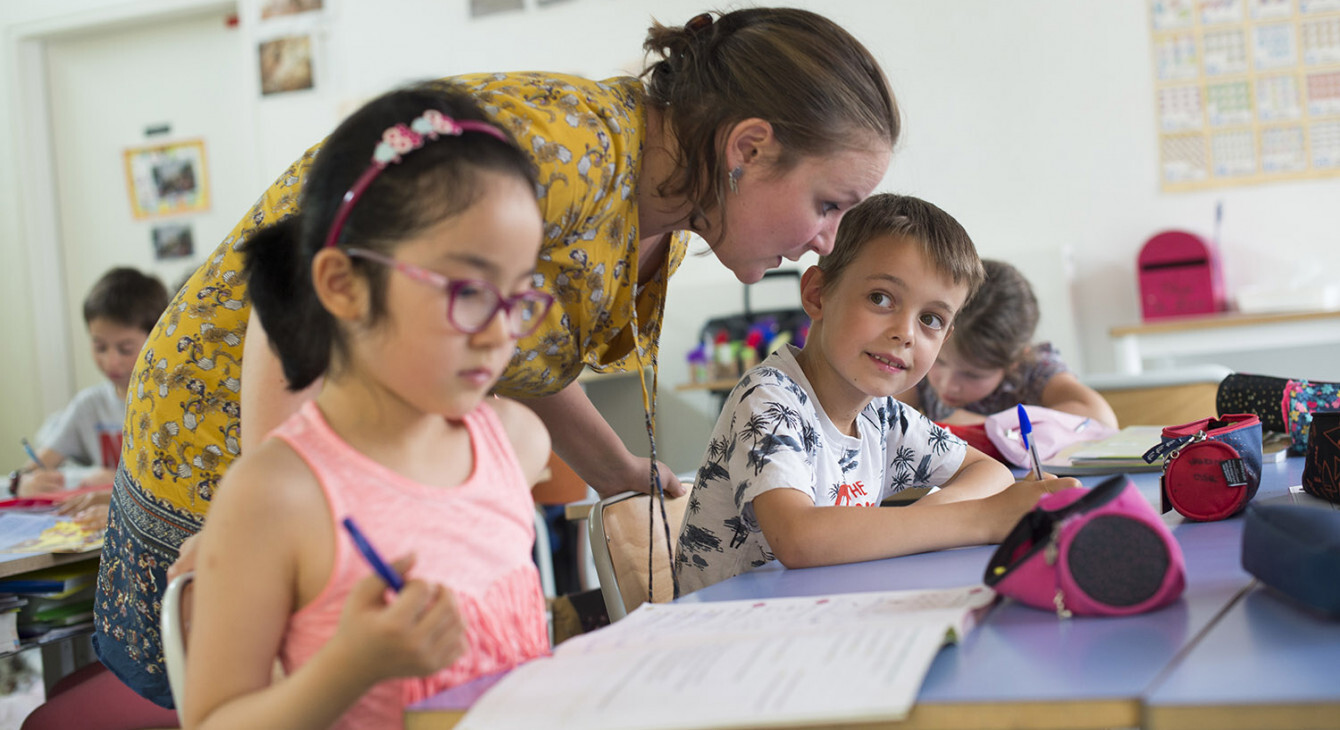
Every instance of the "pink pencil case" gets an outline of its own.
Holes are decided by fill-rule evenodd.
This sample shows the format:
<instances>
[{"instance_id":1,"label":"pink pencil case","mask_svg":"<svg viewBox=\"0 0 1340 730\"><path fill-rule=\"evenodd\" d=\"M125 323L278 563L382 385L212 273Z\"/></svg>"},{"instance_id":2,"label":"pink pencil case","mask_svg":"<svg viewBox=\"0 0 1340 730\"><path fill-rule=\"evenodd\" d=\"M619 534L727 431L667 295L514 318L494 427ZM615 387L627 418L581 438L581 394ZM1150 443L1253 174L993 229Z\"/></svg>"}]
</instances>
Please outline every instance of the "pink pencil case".
<instances>
[{"instance_id":1,"label":"pink pencil case","mask_svg":"<svg viewBox=\"0 0 1340 730\"><path fill-rule=\"evenodd\" d=\"M1026 514L997 549L987 567L984 582L998 593L1034 607L1056 611L1058 615L1120 616L1141 613L1162 607L1178 599L1185 587L1185 560L1178 544L1153 508L1126 477L1119 474L1091 489L1080 487L1044 495L1033 510Z\"/></svg>"}]
</instances>

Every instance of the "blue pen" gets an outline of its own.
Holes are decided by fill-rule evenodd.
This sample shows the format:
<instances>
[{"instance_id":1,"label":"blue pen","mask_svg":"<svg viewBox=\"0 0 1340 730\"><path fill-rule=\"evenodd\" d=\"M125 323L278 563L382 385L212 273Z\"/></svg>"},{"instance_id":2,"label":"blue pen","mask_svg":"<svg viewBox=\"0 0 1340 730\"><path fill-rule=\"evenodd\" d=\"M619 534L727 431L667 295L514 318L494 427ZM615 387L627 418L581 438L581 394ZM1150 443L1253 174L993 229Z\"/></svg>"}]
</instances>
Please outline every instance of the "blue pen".
<instances>
[{"instance_id":1,"label":"blue pen","mask_svg":"<svg viewBox=\"0 0 1340 730\"><path fill-rule=\"evenodd\" d=\"M1021 403L1017 405L1017 410L1021 434L1025 446L1029 453L1036 479L1041 480L1043 476L1041 461L1037 451L1035 441L1031 439L1032 425L1024 405Z\"/></svg>"},{"instance_id":2,"label":"blue pen","mask_svg":"<svg viewBox=\"0 0 1340 730\"><path fill-rule=\"evenodd\" d=\"M22 447L28 456L35 464L37 469L41 469L45 468L45 464L39 459L34 449L24 436L21 440Z\"/></svg>"},{"instance_id":3,"label":"blue pen","mask_svg":"<svg viewBox=\"0 0 1340 730\"><path fill-rule=\"evenodd\" d=\"M403 579L386 563L382 559L356 525L351 517L347 517L341 522L349 533L356 547L373 569L388 585L393 591L400 592L404 585Z\"/></svg>"}]
</instances>

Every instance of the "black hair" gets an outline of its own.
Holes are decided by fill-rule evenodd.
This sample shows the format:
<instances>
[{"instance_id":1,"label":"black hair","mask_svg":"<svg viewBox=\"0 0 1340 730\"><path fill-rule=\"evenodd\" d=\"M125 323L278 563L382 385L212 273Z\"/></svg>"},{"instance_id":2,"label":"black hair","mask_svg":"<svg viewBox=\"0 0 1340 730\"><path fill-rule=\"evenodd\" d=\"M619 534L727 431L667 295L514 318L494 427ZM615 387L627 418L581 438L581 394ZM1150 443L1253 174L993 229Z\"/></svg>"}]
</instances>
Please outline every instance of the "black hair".
<instances>
[{"instance_id":1,"label":"black hair","mask_svg":"<svg viewBox=\"0 0 1340 730\"><path fill-rule=\"evenodd\" d=\"M324 141L303 179L298 212L253 234L242 246L251 302L282 365L289 389L297 392L326 373L336 358L346 355L347 342L335 319L318 300L311 278L312 259L323 246L343 196L372 163L372 154L384 131L398 124L408 124L431 108L453 118L493 123L466 92L445 81L433 81L393 91L371 101L351 115ZM460 136L444 136L404 155L378 175L354 205L344 225L337 246L353 245L390 256L398 244L471 207L481 194L476 176L484 170L517 176L535 189L536 174L530 158L518 147L483 133L467 132ZM369 281L371 305L367 325L375 324L384 316L386 269L354 257L353 266Z\"/></svg>"},{"instance_id":2,"label":"black hair","mask_svg":"<svg viewBox=\"0 0 1340 730\"><path fill-rule=\"evenodd\" d=\"M83 315L86 326L97 318L104 318L126 327L133 327L147 333L152 330L168 305L169 297L163 283L156 277L128 267L118 267L108 271L94 284L83 302Z\"/></svg>"}]
</instances>

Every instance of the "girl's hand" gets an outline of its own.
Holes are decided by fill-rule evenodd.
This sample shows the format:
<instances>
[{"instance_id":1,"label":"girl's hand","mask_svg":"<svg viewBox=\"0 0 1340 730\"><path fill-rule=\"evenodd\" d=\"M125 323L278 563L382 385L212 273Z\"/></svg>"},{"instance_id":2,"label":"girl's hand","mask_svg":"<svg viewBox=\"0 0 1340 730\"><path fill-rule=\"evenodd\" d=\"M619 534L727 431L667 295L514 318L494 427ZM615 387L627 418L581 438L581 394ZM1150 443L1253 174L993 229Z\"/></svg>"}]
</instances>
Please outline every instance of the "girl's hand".
<instances>
[{"instance_id":1,"label":"girl's hand","mask_svg":"<svg viewBox=\"0 0 1340 730\"><path fill-rule=\"evenodd\" d=\"M441 585L407 578L403 590L392 594L384 581L374 574L364 578L355 584L346 600L338 629L332 643L338 641L355 657L370 683L396 677L427 676L451 665L467 649L463 622L451 590ZM411 556L396 560L391 567L405 576L414 562Z\"/></svg>"},{"instance_id":2,"label":"girl's hand","mask_svg":"<svg viewBox=\"0 0 1340 730\"><path fill-rule=\"evenodd\" d=\"M58 469L39 469L21 475L17 491L17 496L29 496L63 491L65 487L65 477Z\"/></svg>"},{"instance_id":3,"label":"girl's hand","mask_svg":"<svg viewBox=\"0 0 1340 730\"><path fill-rule=\"evenodd\" d=\"M1045 494L1081 486L1077 479L1067 477L1061 478L1049 477L1042 480L1025 479L1016 482L1002 491L983 500L988 509L987 514L988 543L998 543L1004 540L1022 517L1036 506L1039 499Z\"/></svg>"}]
</instances>

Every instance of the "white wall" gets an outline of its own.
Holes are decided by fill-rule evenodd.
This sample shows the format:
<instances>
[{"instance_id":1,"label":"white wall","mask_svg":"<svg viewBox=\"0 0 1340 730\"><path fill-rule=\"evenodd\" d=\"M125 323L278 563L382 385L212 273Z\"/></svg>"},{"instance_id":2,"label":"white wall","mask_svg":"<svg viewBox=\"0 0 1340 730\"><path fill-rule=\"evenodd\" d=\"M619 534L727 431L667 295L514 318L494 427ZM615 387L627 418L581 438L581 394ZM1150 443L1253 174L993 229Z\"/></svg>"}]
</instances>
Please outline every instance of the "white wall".
<instances>
[{"instance_id":1,"label":"white wall","mask_svg":"<svg viewBox=\"0 0 1340 730\"><path fill-rule=\"evenodd\" d=\"M1229 287L1286 280L1298 268L1335 271L1340 263L1340 232L1333 209L1340 196L1340 178L1179 194L1160 194L1146 3L1135 0L1078 3L1068 0L833 0L789 3L826 13L856 33L882 62L903 108L906 131L883 189L922 195L963 221L984 255L1019 261L1038 289L1045 313L1041 334L1060 343L1075 366L1090 373L1114 370L1107 328L1139 322L1133 261L1141 243L1158 230L1179 227L1209 235L1216 201L1224 201L1223 250ZM257 154L250 175L257 190L360 100L407 79L481 70L549 69L604 76L639 65L641 39L650 15L677 23L714 4L683 0L579 0L471 21L465 0L331 0L322 39L329 54L318 91L264 101L238 115L238 124L255 124ZM712 417L713 399L702 393L675 393L673 386L687 379L682 359L705 317L739 308L740 286L711 256L688 258L672 284L662 349L660 442L663 454L677 470L695 467ZM14 51L14 29L93 9L125 6L124 0L37 0L0 6L8 62ZM10 343L29 343L35 335L29 294L12 266L0 269L0 302L11 315L0 327ZM1340 360L1332 350L1316 349L1301 356L1223 362L1231 367L1340 380ZM592 398L631 439L642 426L635 378L591 385ZM9 261L26 260L29 242L20 240L18 186L11 164L0 170L0 251ZM7 364L1 390L8 421L39 419L37 403L23 387L41 365L19 355ZM14 138L13 106L0 124L0 163L9 161L23 141ZM254 44L256 0L243 0L242 43ZM6 424L0 424L0 444L15 441ZM124 205L124 191L113 191L108 204ZM255 64L239 69L254 86ZM12 99L12 77L5 76L5 99ZM143 1L133 5L181 5Z\"/></svg>"}]
</instances>

